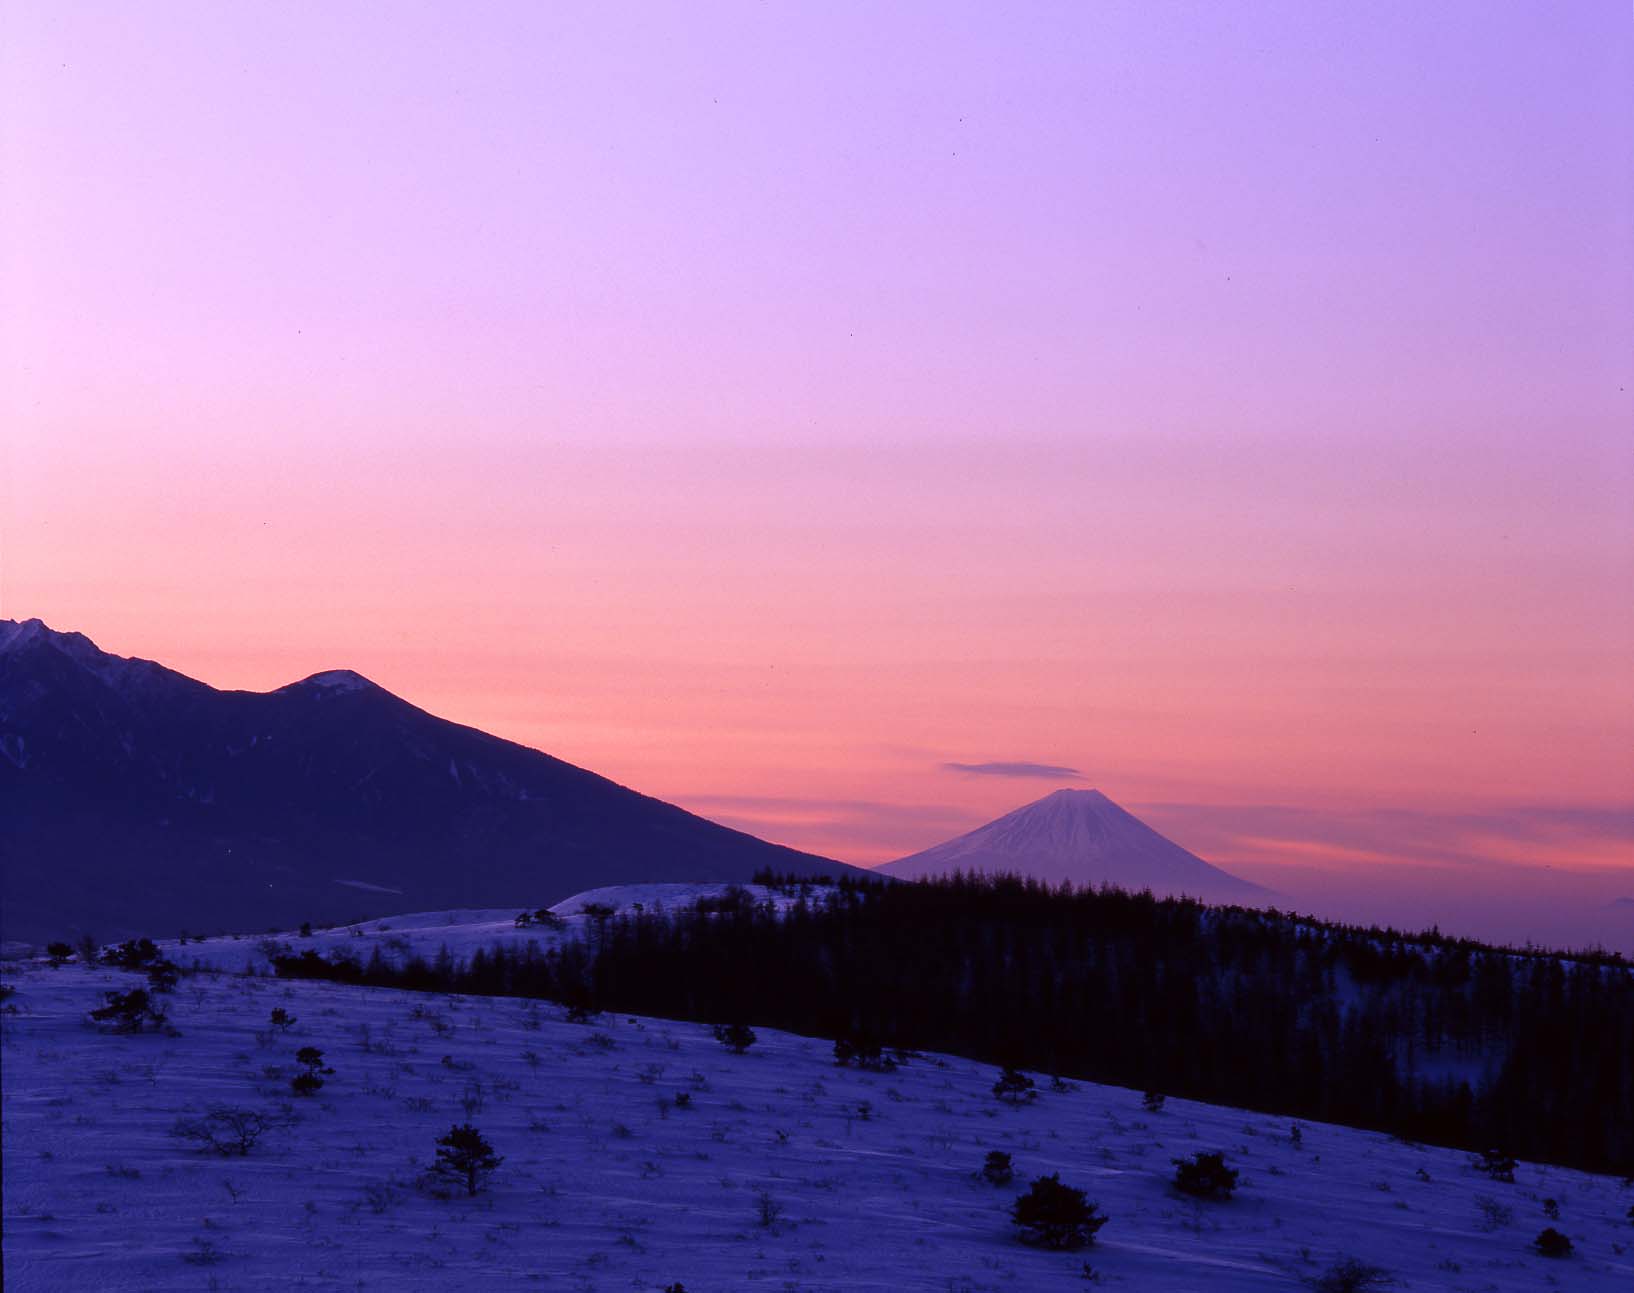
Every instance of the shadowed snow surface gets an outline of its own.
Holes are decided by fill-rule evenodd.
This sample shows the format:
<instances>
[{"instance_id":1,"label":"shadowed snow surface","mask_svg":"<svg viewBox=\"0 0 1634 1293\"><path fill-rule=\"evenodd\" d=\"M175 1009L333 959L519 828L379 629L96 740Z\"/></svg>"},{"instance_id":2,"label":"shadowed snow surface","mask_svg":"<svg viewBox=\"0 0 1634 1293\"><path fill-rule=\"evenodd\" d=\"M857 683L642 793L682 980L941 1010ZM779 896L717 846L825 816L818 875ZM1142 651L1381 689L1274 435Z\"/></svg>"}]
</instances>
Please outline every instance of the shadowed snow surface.
<instances>
[{"instance_id":1,"label":"shadowed snow surface","mask_svg":"<svg viewBox=\"0 0 1634 1293\"><path fill-rule=\"evenodd\" d=\"M105 990L141 985L140 977L98 968L7 965L16 1011L3 1016L4 1262L8 1290L382 1288L689 1289L1008 1291L1082 1288L1086 1260L1108 1286L1146 1293L1292 1289L1345 1253L1379 1264L1414 1290L1626 1290L1634 1286L1634 1191L1612 1178L1522 1164L1516 1185L1494 1184L1470 1170L1469 1156L1333 1126L1306 1123L1297 1148L1286 1120L1177 1100L1150 1115L1134 1091L1076 1083L1014 1110L993 1099L991 1066L926 1055L889 1074L836 1068L829 1042L764 1029L746 1056L729 1055L701 1024L607 1016L575 1026L550 1004L289 982L228 972L265 961L256 940L217 939L164 948L177 962L223 967L186 977L169 1001L179 1036L100 1034L83 1021ZM407 915L279 943L399 955L563 935L515 928L509 909ZM302 1046L318 1046L334 1071L316 1099L287 1100L298 1118L242 1157L201 1156L167 1134L174 1121L216 1103L278 1109ZM1094 1247L1073 1254L1034 1250L1014 1242L1006 1209L1028 1179L1056 1171L1111 1216ZM470 1118L506 1160L476 1199L426 1197L412 1187L441 1133ZM1186 1203L1168 1189L1171 1157L1219 1148L1243 1174L1236 1200L1215 1206ZM573 930L586 903L675 907L724 887L671 885L600 889L557 905ZM1013 1154L1018 1182L996 1189L973 1175L990 1148ZM1528 1248L1545 1224L1571 1235L1579 1255L1553 1262ZM761 1191L783 1209L778 1226L758 1224ZM266 1026L275 1005L297 1017L287 1035ZM1486 1220L1483 1196L1510 1215ZM1560 1221L1543 1216L1543 1199L1558 1201Z\"/></svg>"}]
</instances>

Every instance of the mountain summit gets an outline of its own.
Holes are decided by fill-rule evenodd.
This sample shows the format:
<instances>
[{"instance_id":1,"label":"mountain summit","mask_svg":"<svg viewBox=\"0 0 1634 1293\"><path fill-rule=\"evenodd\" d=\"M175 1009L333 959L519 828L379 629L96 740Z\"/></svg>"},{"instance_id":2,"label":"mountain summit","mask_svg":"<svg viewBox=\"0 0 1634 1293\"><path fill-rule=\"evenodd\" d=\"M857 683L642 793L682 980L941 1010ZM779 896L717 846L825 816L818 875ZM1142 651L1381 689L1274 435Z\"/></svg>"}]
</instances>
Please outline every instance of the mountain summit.
<instances>
[{"instance_id":1,"label":"mountain summit","mask_svg":"<svg viewBox=\"0 0 1634 1293\"><path fill-rule=\"evenodd\" d=\"M758 869L817 875L862 874L850 867L731 830L535 750L430 715L350 670L325 671L267 693L218 690L153 662L109 655L81 634L56 632L37 620L0 622L0 926L6 939L64 938L85 930L102 937L253 930L414 910L544 906L585 889L614 883L748 881Z\"/></svg>"},{"instance_id":2,"label":"mountain summit","mask_svg":"<svg viewBox=\"0 0 1634 1293\"><path fill-rule=\"evenodd\" d=\"M1014 873L1054 884L1094 885L1109 884L1135 891L1148 888L1160 895L1186 895L1212 902L1251 903L1269 897L1269 892L1210 864L1153 830L1098 790L1061 789L957 838L879 867L880 873L909 880L958 872Z\"/></svg>"}]
</instances>

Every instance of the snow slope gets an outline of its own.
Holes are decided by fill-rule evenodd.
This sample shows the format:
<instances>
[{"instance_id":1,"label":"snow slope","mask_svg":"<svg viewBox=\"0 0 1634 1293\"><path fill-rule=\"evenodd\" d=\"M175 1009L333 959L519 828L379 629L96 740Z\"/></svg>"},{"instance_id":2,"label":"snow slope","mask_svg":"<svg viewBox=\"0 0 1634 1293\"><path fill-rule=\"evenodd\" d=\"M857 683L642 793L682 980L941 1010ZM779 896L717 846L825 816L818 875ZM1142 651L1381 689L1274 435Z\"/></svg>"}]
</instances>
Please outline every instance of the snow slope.
<instances>
[{"instance_id":1,"label":"snow slope","mask_svg":"<svg viewBox=\"0 0 1634 1293\"><path fill-rule=\"evenodd\" d=\"M907 879L948 875L954 872L1015 873L1057 884L1067 880L1077 886L1110 884L1136 892L1148 888L1160 895L1185 895L1223 903L1252 903L1269 899L1274 895L1210 864L1159 834L1097 790L1061 789L957 838L877 868L881 874Z\"/></svg>"},{"instance_id":2,"label":"snow slope","mask_svg":"<svg viewBox=\"0 0 1634 1293\"><path fill-rule=\"evenodd\" d=\"M309 937L292 932L265 936L228 936L179 944L176 940L156 940L167 957L183 968L271 973L273 955L297 954L310 949L326 957L337 951L367 959L378 945L385 959L400 964L415 956L433 960L444 947L459 958L496 944L519 947L531 942L543 949L583 933L593 922L585 907L610 907L613 911L683 909L703 898L716 898L733 890L748 894L757 904L769 902L782 909L793 904L796 898L761 885L721 883L656 883L607 886L579 893L549 908L563 920L560 928L516 927L517 908L460 909L402 914L314 931Z\"/></svg>"},{"instance_id":3,"label":"snow slope","mask_svg":"<svg viewBox=\"0 0 1634 1293\"><path fill-rule=\"evenodd\" d=\"M142 982L117 970L10 964L15 993L3 1018L4 1256L7 1289L541 1288L722 1290L1001 1290L1081 1288L1087 1261L1105 1286L1148 1291L1293 1289L1344 1253L1384 1266L1413 1290L1626 1290L1634 1285L1634 1190L1611 1178L1524 1164L1512 1186L1473 1173L1467 1156L1343 1128L1307 1123L1296 1147L1287 1121L1177 1100L1150 1115L1131 1091L1075 1083L1016 1110L993 1099L991 1066L928 1055L886 1074L835 1067L829 1042L765 1030L746 1056L728 1054L702 1025L615 1016L573 1025L552 1005L512 999L445 997L212 971L186 977L169 1001L179 1036L102 1034L83 1021L104 991ZM174 1121L216 1103L278 1109L300 1046L319 1046L335 1072L315 1099L288 1101L298 1119L240 1158L197 1154L167 1133ZM1034 1250L1013 1240L1006 1208L1027 1180L1050 1171L1085 1189L1111 1218L1094 1247L1073 1254ZM441 1133L470 1117L506 1160L477 1198L431 1198L413 1188ZM493 936L554 937L515 929L507 912L404 917L327 935L366 954L377 941L468 948ZM1235 1200L1194 1205L1168 1189L1171 1157L1220 1148L1244 1175ZM998 1189L973 1177L988 1148L1014 1154L1018 1184ZM1529 1241L1548 1223L1573 1236L1579 1254L1560 1262L1532 1254ZM243 965L245 940L212 940L169 951ZM686 901L688 894L624 890L562 903ZM288 1035L266 1026L274 1005L297 1017ZM778 1225L759 1224L761 1193L783 1211ZM1543 1199L1557 1200L1562 1220L1545 1219Z\"/></svg>"}]
</instances>

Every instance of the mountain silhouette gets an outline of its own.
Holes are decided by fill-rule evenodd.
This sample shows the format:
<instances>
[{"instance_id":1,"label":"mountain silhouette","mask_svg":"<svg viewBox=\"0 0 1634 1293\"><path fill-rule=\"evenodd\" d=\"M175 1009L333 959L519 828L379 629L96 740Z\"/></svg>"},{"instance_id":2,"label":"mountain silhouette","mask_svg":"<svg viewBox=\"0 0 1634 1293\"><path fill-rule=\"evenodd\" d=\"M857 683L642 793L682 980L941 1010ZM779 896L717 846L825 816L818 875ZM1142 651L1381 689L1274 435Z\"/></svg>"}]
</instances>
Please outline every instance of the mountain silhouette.
<instances>
[{"instance_id":1,"label":"mountain silhouette","mask_svg":"<svg viewBox=\"0 0 1634 1293\"><path fill-rule=\"evenodd\" d=\"M259 930L409 911L545 905L594 886L626 882L746 881L760 868L814 875L864 874L853 867L736 832L538 751L428 714L350 670L330 670L267 693L218 690L155 663L107 654L81 634L55 632L40 622L0 620L0 931L4 939Z\"/></svg>"}]
</instances>

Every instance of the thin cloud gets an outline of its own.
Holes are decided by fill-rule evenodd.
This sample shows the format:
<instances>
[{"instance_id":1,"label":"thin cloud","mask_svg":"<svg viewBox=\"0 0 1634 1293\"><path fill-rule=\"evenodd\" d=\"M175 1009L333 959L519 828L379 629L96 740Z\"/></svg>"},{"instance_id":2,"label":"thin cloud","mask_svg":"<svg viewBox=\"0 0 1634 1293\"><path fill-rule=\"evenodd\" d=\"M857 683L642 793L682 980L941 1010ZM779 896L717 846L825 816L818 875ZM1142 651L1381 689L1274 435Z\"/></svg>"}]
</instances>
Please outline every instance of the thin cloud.
<instances>
[{"instance_id":1,"label":"thin cloud","mask_svg":"<svg viewBox=\"0 0 1634 1293\"><path fill-rule=\"evenodd\" d=\"M1084 780L1082 772L1075 768L1022 761L1000 761L996 762L973 763L947 762L941 765L944 770L988 776L1065 780Z\"/></svg>"}]
</instances>

